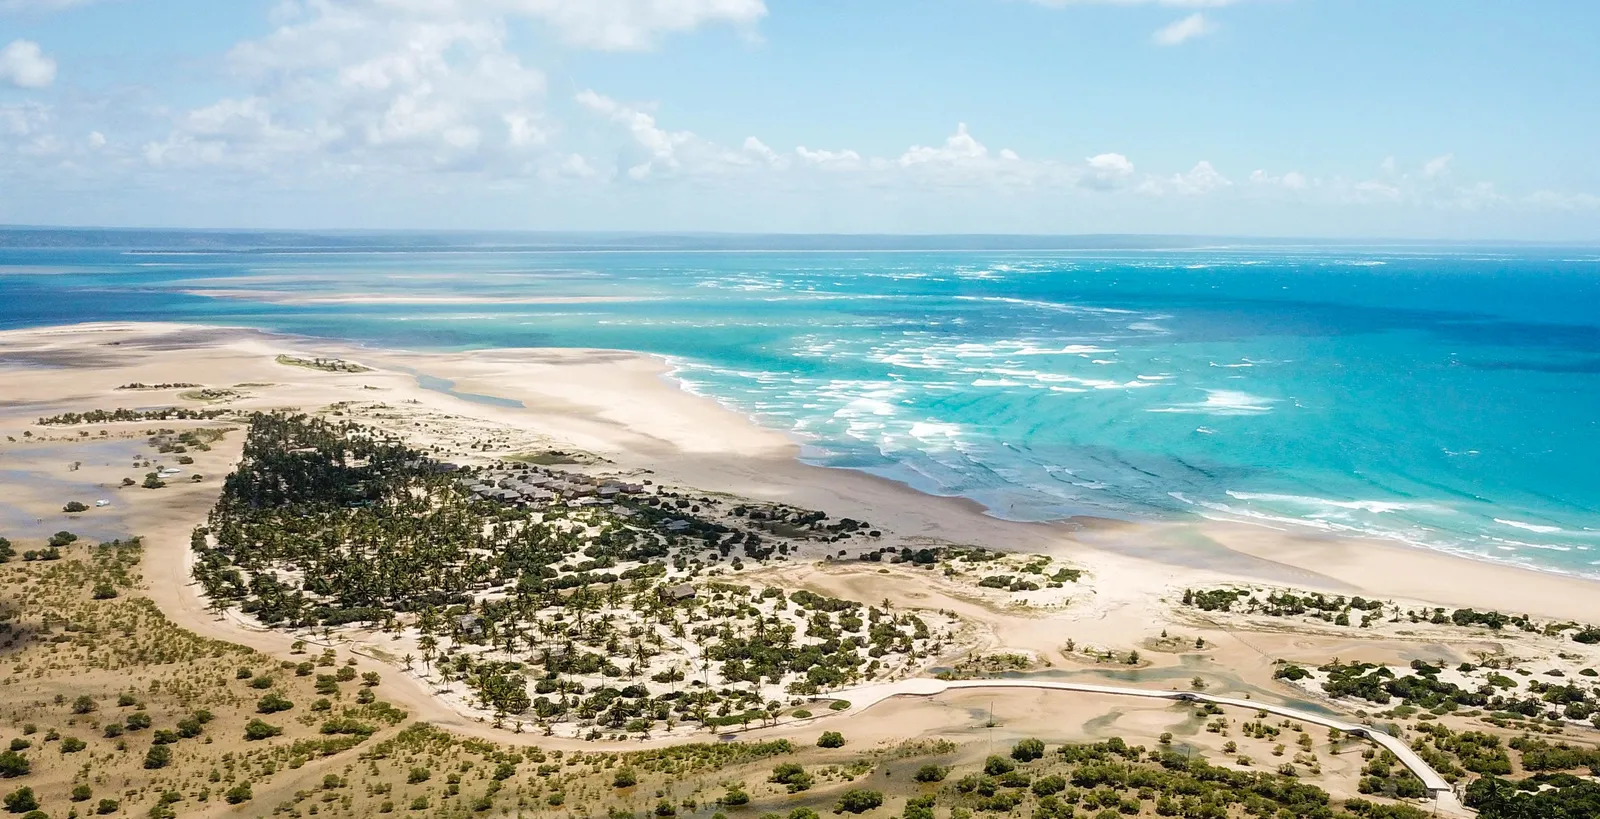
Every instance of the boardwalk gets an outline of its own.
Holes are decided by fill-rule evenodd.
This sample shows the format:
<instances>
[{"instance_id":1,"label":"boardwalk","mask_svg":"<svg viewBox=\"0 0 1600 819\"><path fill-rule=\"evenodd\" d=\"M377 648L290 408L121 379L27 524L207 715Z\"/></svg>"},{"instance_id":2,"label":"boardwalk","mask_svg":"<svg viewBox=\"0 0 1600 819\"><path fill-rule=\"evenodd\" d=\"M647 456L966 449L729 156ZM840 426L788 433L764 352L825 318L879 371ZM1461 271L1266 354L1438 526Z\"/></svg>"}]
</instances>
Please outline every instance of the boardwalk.
<instances>
[{"instance_id":1,"label":"boardwalk","mask_svg":"<svg viewBox=\"0 0 1600 819\"><path fill-rule=\"evenodd\" d=\"M1086 683L1005 679L951 681L922 678L915 678L896 682L871 685L837 692L833 695L851 702L851 711L860 711L895 696L932 696L954 690L973 689L1021 688L1206 703L1263 712L1332 729L1372 741L1390 752L1421 780L1441 813L1470 815L1460 804L1450 784L1401 740L1375 728L1293 708L1250 700L1183 691L1167 691Z\"/></svg>"}]
</instances>

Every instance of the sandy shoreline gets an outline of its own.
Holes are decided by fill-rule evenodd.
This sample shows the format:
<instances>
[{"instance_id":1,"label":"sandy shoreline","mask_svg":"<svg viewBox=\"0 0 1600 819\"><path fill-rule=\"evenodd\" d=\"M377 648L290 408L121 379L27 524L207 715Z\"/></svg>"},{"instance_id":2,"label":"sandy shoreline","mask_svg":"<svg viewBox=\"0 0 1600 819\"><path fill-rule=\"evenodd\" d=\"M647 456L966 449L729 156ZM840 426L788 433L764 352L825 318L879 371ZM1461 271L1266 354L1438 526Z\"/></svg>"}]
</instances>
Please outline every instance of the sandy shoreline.
<instances>
[{"instance_id":1,"label":"sandy shoreline","mask_svg":"<svg viewBox=\"0 0 1600 819\"><path fill-rule=\"evenodd\" d=\"M383 350L324 340L293 338L246 329L150 323L81 325L0 332L0 368L27 367L31 377L7 389L0 418L27 422L57 406L80 409L93 397L97 406L158 404L160 396L109 392L121 382L193 380L216 386L269 379L281 385L272 396L310 407L349 397L331 395L327 387L361 381L373 399L411 401L523 430L539 439L593 453L623 468L700 489L800 505L883 525L907 544L945 542L1053 554L1080 564L1097 577L1097 596L1138 607L1154 593L1225 582L1261 582L1334 592L1512 611L1547 618L1593 620L1600 582L1496 564L1374 541L1307 535L1205 521L1142 523L1092 520L1024 524L991 517L974 500L926 495L891 479L800 462L798 442L677 385L662 358L621 351L557 349L499 349L457 354ZM269 360L279 352L341 357L374 368L372 374L333 374L275 366ZM490 405L419 387L413 372L453 382L453 392L511 399L523 407Z\"/></svg>"}]
</instances>

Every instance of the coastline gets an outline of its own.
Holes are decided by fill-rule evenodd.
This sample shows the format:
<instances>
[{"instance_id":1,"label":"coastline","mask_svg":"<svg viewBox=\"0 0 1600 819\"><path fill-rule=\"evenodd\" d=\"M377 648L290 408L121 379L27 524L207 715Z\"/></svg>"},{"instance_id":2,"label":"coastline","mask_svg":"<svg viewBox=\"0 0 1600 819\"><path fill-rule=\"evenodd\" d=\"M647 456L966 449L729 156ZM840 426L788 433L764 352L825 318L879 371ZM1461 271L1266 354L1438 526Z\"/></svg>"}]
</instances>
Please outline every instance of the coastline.
<instances>
[{"instance_id":1,"label":"coastline","mask_svg":"<svg viewBox=\"0 0 1600 819\"><path fill-rule=\"evenodd\" d=\"M525 430L540 439L592 453L623 469L691 487L814 508L884 526L903 545L954 543L1056 555L1079 564L1097 579L1095 593L1101 606L1145 608L1184 588L1227 583L1263 583L1465 607L1490 608L1556 619L1591 619L1598 581L1367 540L1295 533L1213 522L1132 522L1082 518L1042 523L1007 521L990 515L974 500L925 494L895 480L849 469L809 465L799 459L801 445L787 433L763 427L714 400L685 390L670 375L671 363L662 357L615 350L533 348L441 353L379 349L342 342L289 336L246 328L156 323L98 323L0 332L5 367L28 366L38 377L8 400L12 413L34 414L63 399L47 372L76 373L61 382L83 387L97 369L171 371L200 356L240 362L286 351L347 358L375 369L362 375L275 372L308 407L326 397L313 383L327 379L363 380L413 401ZM453 394L491 396L521 403L521 407L480 404ZM452 382L451 394L419 386L417 374Z\"/></svg>"}]
</instances>

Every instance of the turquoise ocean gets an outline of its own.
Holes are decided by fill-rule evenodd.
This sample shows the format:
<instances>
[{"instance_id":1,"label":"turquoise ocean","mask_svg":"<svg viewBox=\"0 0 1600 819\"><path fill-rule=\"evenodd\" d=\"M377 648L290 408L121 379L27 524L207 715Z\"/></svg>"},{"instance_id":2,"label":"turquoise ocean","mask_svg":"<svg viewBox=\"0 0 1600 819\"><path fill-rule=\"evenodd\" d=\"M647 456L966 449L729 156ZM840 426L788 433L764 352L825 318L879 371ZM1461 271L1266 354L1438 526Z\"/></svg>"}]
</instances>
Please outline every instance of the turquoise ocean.
<instances>
[{"instance_id":1,"label":"turquoise ocean","mask_svg":"<svg viewBox=\"0 0 1600 819\"><path fill-rule=\"evenodd\" d=\"M1557 247L1303 245L1219 240L962 238L312 235L0 230L0 329L86 321L155 320L235 325L412 350L547 346L629 349L665 356L678 383L798 439L806 461L890 477L929 493L971 498L998 517L1031 521L1090 515L1136 520L1211 518L1302 532L1358 535L1558 572L1600 576L1600 248Z\"/></svg>"}]
</instances>

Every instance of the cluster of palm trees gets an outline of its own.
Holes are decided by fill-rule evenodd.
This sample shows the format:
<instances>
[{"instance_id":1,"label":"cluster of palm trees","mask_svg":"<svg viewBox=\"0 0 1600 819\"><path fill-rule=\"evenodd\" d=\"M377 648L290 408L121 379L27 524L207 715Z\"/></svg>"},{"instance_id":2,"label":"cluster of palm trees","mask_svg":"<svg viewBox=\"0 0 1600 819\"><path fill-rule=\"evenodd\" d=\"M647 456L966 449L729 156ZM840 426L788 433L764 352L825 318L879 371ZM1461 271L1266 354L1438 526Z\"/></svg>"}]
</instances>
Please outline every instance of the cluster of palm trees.
<instances>
[{"instance_id":1,"label":"cluster of palm trees","mask_svg":"<svg viewBox=\"0 0 1600 819\"><path fill-rule=\"evenodd\" d=\"M93 410L86 412L68 412L53 416L39 418L36 423L43 426L58 425L62 426L133 421L209 420L229 415L233 411L222 409L193 409L181 407L167 407L149 410L118 408L114 410Z\"/></svg>"},{"instance_id":2,"label":"cluster of palm trees","mask_svg":"<svg viewBox=\"0 0 1600 819\"><path fill-rule=\"evenodd\" d=\"M728 583L706 584L701 598L662 594L661 588L697 576L716 541L671 536L604 509L533 511L477 498L403 441L347 420L281 413L253 415L240 466L229 477L207 524L193 532L194 575L216 607L239 607L269 624L326 630L361 620L398 634L414 630L423 671L443 686L464 683L483 707L502 719L530 714L544 723L574 721L617 732L647 733L658 725L693 721L709 727L775 719L783 704L763 694L764 686L803 696L872 677L888 655L913 659L937 651L939 638L918 615L800 592L760 591Z\"/></svg>"}]
</instances>

